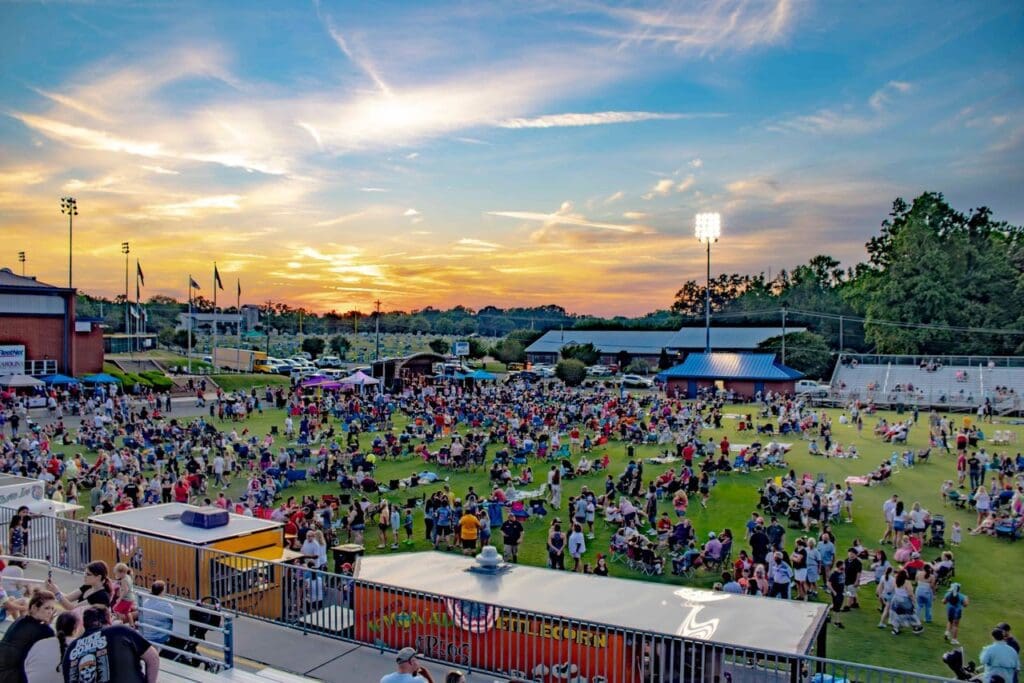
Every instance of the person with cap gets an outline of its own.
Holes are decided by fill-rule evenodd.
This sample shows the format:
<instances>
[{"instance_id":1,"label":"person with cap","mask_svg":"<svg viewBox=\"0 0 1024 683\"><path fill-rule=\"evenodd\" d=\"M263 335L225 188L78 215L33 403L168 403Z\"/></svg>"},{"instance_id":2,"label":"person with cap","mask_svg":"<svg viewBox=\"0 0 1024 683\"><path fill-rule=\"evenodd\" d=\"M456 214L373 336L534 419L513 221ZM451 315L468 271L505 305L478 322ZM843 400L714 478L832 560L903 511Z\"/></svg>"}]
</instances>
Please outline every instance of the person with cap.
<instances>
[{"instance_id":1,"label":"person with cap","mask_svg":"<svg viewBox=\"0 0 1024 683\"><path fill-rule=\"evenodd\" d=\"M420 665L419 659L422 655L411 647L405 647L398 651L396 657L397 671L387 674L380 679L380 683L434 683L434 680L428 670Z\"/></svg>"},{"instance_id":2,"label":"person with cap","mask_svg":"<svg viewBox=\"0 0 1024 683\"><path fill-rule=\"evenodd\" d=\"M1001 628L997 627L991 631L993 642L981 650L979 661L984 666L983 679L986 683L993 683L999 679L1003 683L1012 683L1016 680L1020 667L1019 653L1005 641L1006 634Z\"/></svg>"}]
</instances>

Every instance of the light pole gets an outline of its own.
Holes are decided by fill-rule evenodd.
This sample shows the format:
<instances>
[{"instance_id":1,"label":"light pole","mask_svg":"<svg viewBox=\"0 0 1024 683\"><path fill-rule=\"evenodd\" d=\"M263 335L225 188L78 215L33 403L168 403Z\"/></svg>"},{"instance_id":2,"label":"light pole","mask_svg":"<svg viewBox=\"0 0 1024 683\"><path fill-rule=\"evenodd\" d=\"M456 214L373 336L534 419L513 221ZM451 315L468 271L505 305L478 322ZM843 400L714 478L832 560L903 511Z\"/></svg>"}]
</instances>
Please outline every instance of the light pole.
<instances>
[{"instance_id":1,"label":"light pole","mask_svg":"<svg viewBox=\"0 0 1024 683\"><path fill-rule=\"evenodd\" d=\"M719 213L700 213L695 216L695 235L699 242L706 243L707 253L707 268L705 314L706 341L705 346L705 353L710 353L711 349L710 338L710 267L711 247L712 243L717 242L721 234L721 219Z\"/></svg>"},{"instance_id":2,"label":"light pole","mask_svg":"<svg viewBox=\"0 0 1024 683\"><path fill-rule=\"evenodd\" d=\"M126 241L121 243L121 250L125 257L125 334L130 338L129 305L129 297L128 270L130 247L129 242Z\"/></svg>"},{"instance_id":3,"label":"light pole","mask_svg":"<svg viewBox=\"0 0 1024 683\"><path fill-rule=\"evenodd\" d=\"M25 273L26 251L18 251L18 260L22 266L22 276L25 277Z\"/></svg>"},{"instance_id":4,"label":"light pole","mask_svg":"<svg viewBox=\"0 0 1024 683\"><path fill-rule=\"evenodd\" d=\"M73 217L78 215L77 202L75 198L69 196L61 198L61 213L68 215L69 225L69 250L68 261L69 265L68 280L68 289L72 288L72 265L73 243Z\"/></svg>"}]
</instances>

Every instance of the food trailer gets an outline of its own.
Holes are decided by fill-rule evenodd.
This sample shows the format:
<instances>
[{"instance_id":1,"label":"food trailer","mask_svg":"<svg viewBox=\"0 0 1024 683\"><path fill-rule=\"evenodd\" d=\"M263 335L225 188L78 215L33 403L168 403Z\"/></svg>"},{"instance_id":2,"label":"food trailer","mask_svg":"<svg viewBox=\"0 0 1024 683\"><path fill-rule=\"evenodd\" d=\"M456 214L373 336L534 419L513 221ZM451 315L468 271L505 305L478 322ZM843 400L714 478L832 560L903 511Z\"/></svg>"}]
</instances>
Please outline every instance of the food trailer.
<instances>
[{"instance_id":1,"label":"food trailer","mask_svg":"<svg viewBox=\"0 0 1024 683\"><path fill-rule=\"evenodd\" d=\"M58 558L52 555L55 549L62 553L75 545L73 537L76 527L66 524L61 520L72 518L83 506L51 500L45 497L45 482L41 480L6 474L0 474L0 524L7 525L16 510L23 506L28 507L33 517L45 516L54 517L58 520L55 524L46 523L30 524L29 541L27 554L32 557L66 560L66 556L62 555ZM54 529L59 537L54 543Z\"/></svg>"},{"instance_id":2,"label":"food trailer","mask_svg":"<svg viewBox=\"0 0 1024 683\"><path fill-rule=\"evenodd\" d=\"M50 500L45 497L45 482L41 480L6 474L0 474L0 507L16 509L22 506L27 506L33 515L59 516L79 510L82 506Z\"/></svg>"},{"instance_id":3,"label":"food trailer","mask_svg":"<svg viewBox=\"0 0 1024 683\"><path fill-rule=\"evenodd\" d=\"M136 584L148 588L157 578L166 581L168 593L187 599L198 599L208 596L216 598L226 607L269 618L280 618L283 612L283 580L276 562L290 562L301 555L285 548L283 523L226 513L226 524L209 528L186 524L182 518L208 509L179 503L170 503L91 516L91 558L109 563L124 562L133 568Z\"/></svg>"},{"instance_id":4,"label":"food trailer","mask_svg":"<svg viewBox=\"0 0 1024 683\"><path fill-rule=\"evenodd\" d=\"M761 667L770 662L774 680L796 680L800 655L824 655L827 606L820 603L769 599L679 586L572 573L519 565L505 565L493 571L481 570L473 559L430 551L416 555L370 556L358 559L353 604L355 639L395 649L410 645L431 658L520 679L553 683L569 678L606 683L628 683L653 680L715 681L728 679L743 680L752 661Z\"/></svg>"}]
</instances>

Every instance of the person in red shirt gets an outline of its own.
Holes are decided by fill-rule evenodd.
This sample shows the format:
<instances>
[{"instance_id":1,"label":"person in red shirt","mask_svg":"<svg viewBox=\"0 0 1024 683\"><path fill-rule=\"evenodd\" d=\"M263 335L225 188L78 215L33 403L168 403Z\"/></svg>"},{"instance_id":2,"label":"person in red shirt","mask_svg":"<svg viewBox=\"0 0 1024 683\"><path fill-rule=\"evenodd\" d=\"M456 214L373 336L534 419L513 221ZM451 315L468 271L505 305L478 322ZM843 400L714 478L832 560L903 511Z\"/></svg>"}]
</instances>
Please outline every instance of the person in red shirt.
<instances>
[{"instance_id":1,"label":"person in red shirt","mask_svg":"<svg viewBox=\"0 0 1024 683\"><path fill-rule=\"evenodd\" d=\"M130 498L126 496L121 498L119 503L115 506L114 511L122 511L131 509L134 507Z\"/></svg>"},{"instance_id":2,"label":"person in red shirt","mask_svg":"<svg viewBox=\"0 0 1024 683\"><path fill-rule=\"evenodd\" d=\"M911 560L906 563L903 568L908 571L912 570L916 572L924 568L924 563L920 556L920 553L915 551L911 556Z\"/></svg>"},{"instance_id":3,"label":"person in red shirt","mask_svg":"<svg viewBox=\"0 0 1024 683\"><path fill-rule=\"evenodd\" d=\"M682 451L682 456L684 460L685 465L692 468L694 453L695 455L695 448L692 441L686 444Z\"/></svg>"},{"instance_id":4,"label":"person in red shirt","mask_svg":"<svg viewBox=\"0 0 1024 683\"><path fill-rule=\"evenodd\" d=\"M173 493L175 501L179 503L188 503L189 501L190 487L187 481L183 478L179 478L173 488Z\"/></svg>"},{"instance_id":5,"label":"person in red shirt","mask_svg":"<svg viewBox=\"0 0 1024 683\"><path fill-rule=\"evenodd\" d=\"M728 457L729 455L729 451L730 445L727 437L723 437L722 441L720 443L720 451L722 455Z\"/></svg>"}]
</instances>

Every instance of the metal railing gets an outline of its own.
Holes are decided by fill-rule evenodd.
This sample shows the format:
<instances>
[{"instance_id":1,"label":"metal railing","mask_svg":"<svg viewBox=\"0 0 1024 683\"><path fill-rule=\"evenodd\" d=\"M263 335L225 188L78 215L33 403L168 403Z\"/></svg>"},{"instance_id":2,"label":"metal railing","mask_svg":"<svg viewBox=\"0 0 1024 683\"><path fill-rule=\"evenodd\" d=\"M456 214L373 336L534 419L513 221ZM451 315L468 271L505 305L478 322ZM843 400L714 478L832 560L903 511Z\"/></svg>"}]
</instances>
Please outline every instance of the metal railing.
<instances>
[{"instance_id":1,"label":"metal railing","mask_svg":"<svg viewBox=\"0 0 1024 683\"><path fill-rule=\"evenodd\" d=\"M30 557L45 558L61 569L80 572L89 561L124 562L134 569L136 586L149 587L157 578L165 582L167 594L191 601L207 595L219 599L223 610L301 631L390 651L411 645L433 661L516 680L586 679L595 683L709 683L713 681L817 683L857 681L914 683L945 681L949 678L832 660L814 655L825 645L822 635L805 643L805 653L783 653L716 643L700 637L686 637L618 627L550 613L542 613L419 591L290 564L184 544L154 536L125 532L100 524L49 517L33 518L27 549ZM231 638L225 631L223 652L230 666ZM594 600L629 600L627 595L594 596ZM9 519L13 511L0 507L0 525Z\"/></svg>"}]
</instances>

